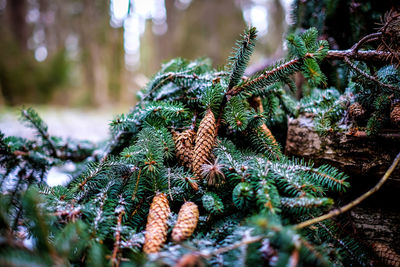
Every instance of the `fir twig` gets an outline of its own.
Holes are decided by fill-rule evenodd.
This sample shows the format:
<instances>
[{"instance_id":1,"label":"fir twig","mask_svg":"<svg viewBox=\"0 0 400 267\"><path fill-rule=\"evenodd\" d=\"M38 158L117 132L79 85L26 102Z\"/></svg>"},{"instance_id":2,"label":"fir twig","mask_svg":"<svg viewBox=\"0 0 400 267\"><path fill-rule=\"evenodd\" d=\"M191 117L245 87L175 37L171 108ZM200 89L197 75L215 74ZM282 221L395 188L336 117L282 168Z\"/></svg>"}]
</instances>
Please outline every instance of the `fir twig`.
<instances>
[{"instance_id":1,"label":"fir twig","mask_svg":"<svg viewBox=\"0 0 400 267\"><path fill-rule=\"evenodd\" d=\"M138 170L138 174L135 185L135 188L132 194L132 200L135 200L136 199L136 195L138 190L139 180L140 182L141 173L142 169L141 168Z\"/></svg>"},{"instance_id":2,"label":"fir twig","mask_svg":"<svg viewBox=\"0 0 400 267\"><path fill-rule=\"evenodd\" d=\"M400 88L392 85L391 84L387 84L380 81L375 77L371 75L370 75L356 66L355 64L350 61L348 57L345 57L344 60L351 68L361 75L370 80L374 82L380 86L383 87L400 92Z\"/></svg>"},{"instance_id":3,"label":"fir twig","mask_svg":"<svg viewBox=\"0 0 400 267\"><path fill-rule=\"evenodd\" d=\"M248 81L241 85L233 87L233 88L226 93L228 100L232 97L244 91L249 87L258 82L262 80L266 80L270 77L272 77L276 74L283 70L295 65L299 63L304 59L302 58L295 58L276 67L274 69L265 71L263 74L254 79ZM312 56L309 54L307 54L305 58Z\"/></svg>"},{"instance_id":4,"label":"fir twig","mask_svg":"<svg viewBox=\"0 0 400 267\"><path fill-rule=\"evenodd\" d=\"M24 118L35 128L43 139L49 146L53 157L57 157L58 155L57 151L56 146L50 138L50 137L47 131L47 125L41 120L37 114L33 109L29 108L30 109L23 109L21 113Z\"/></svg>"},{"instance_id":5,"label":"fir twig","mask_svg":"<svg viewBox=\"0 0 400 267\"><path fill-rule=\"evenodd\" d=\"M116 257L118 257L119 250L120 248L121 238L122 218L125 213L125 210L122 204L124 203L120 203L120 206L117 207L116 211L118 215L116 228L115 235L114 233L115 239L114 246L112 255L111 260L113 266L118 267L120 262L120 259Z\"/></svg>"},{"instance_id":6,"label":"fir twig","mask_svg":"<svg viewBox=\"0 0 400 267\"><path fill-rule=\"evenodd\" d=\"M368 191L359 197L348 204L342 207L332 210L328 213L324 215L305 221L294 226L297 229L301 229L320 222L331 218L339 215L353 208L380 189L382 186L388 179L400 161L400 153L398 153L392 164L389 168L384 175L376 185Z\"/></svg>"},{"instance_id":7,"label":"fir twig","mask_svg":"<svg viewBox=\"0 0 400 267\"><path fill-rule=\"evenodd\" d=\"M252 27L245 31L242 40L237 42L238 47L236 48L236 52L235 56L231 58L232 62L231 72L229 84L228 89L232 88L240 82L250 59L250 57L254 49L256 36L257 36L257 32L255 27Z\"/></svg>"}]
</instances>

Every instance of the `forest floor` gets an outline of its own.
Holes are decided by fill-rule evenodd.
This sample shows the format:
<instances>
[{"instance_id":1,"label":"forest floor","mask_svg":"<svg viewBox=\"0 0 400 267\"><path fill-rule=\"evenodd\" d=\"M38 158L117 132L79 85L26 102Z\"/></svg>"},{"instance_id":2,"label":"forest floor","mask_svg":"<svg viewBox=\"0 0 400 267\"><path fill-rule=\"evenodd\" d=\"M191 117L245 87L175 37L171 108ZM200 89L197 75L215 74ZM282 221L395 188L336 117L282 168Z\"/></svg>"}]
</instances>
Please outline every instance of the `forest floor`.
<instances>
[{"instance_id":1,"label":"forest floor","mask_svg":"<svg viewBox=\"0 0 400 267\"><path fill-rule=\"evenodd\" d=\"M113 107L101 109L78 109L38 106L40 107L34 107L41 117L47 123L49 133L54 136L58 136L65 139L69 138L83 140L87 140L93 142L100 142L106 140L109 135L109 122L118 114L128 111L128 108L117 107ZM27 127L19 120L20 112L20 108L0 108L0 130L7 136L18 136L30 139L34 138L35 133L32 128ZM65 166L52 168L49 173L47 183L50 185L65 184L70 178L63 171L72 169L74 164L68 165Z\"/></svg>"}]
</instances>

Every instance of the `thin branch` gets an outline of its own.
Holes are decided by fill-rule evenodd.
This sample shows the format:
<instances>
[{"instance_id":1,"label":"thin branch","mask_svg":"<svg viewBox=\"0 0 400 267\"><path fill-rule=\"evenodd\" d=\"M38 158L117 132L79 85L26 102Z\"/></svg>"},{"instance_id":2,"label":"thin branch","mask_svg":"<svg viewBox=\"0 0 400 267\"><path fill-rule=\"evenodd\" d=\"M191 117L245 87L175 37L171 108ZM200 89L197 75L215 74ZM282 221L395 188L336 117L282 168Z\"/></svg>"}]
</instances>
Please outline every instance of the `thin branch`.
<instances>
[{"instance_id":1,"label":"thin branch","mask_svg":"<svg viewBox=\"0 0 400 267\"><path fill-rule=\"evenodd\" d=\"M400 92L400 88L389 84L384 83L380 81L375 77L371 75L370 75L356 66L355 64L350 61L348 57L345 57L344 60L346 63L347 64L355 71L366 78L376 83L380 86L383 87Z\"/></svg>"},{"instance_id":2,"label":"thin branch","mask_svg":"<svg viewBox=\"0 0 400 267\"><path fill-rule=\"evenodd\" d=\"M170 168L167 169L168 175L167 173L168 185L168 190L171 201L173 201L173 197L171 191L171 175Z\"/></svg>"},{"instance_id":3,"label":"thin branch","mask_svg":"<svg viewBox=\"0 0 400 267\"><path fill-rule=\"evenodd\" d=\"M138 171L138 175L136 181L135 188L132 194L132 200L135 200L136 199L136 195L138 191L138 187L141 175L142 168L141 170L141 167Z\"/></svg>"},{"instance_id":4,"label":"thin branch","mask_svg":"<svg viewBox=\"0 0 400 267\"><path fill-rule=\"evenodd\" d=\"M351 49L353 51L356 53L357 53L361 46L365 43L377 40L382 36L382 33L380 32L376 32L378 33L373 33L365 36L361 39L355 44L353 46Z\"/></svg>"},{"instance_id":5,"label":"thin branch","mask_svg":"<svg viewBox=\"0 0 400 267\"><path fill-rule=\"evenodd\" d=\"M115 239L113 251L112 255L111 260L113 266L118 267L120 262L120 259L117 259L117 257L119 252L121 240L121 231L122 217L125 213L125 211L121 206L121 208L118 215L116 230L115 235Z\"/></svg>"},{"instance_id":6,"label":"thin branch","mask_svg":"<svg viewBox=\"0 0 400 267\"><path fill-rule=\"evenodd\" d=\"M301 229L320 222L331 218L339 215L351 209L373 194L381 188L382 186L388 179L400 161L400 153L399 153L394 160L392 164L389 168L384 175L376 185L368 191L359 197L348 204L342 207L332 210L328 213L324 215L305 221L294 226L296 230L297 229Z\"/></svg>"},{"instance_id":7,"label":"thin branch","mask_svg":"<svg viewBox=\"0 0 400 267\"><path fill-rule=\"evenodd\" d=\"M278 66L271 70L266 70L263 74L256 78L248 81L243 84L238 86L234 86L233 88L227 90L224 95L223 99L220 105L220 109L219 109L216 126L217 135L220 126L224 109L226 105L230 100L233 96L237 95L246 89L246 87L260 80L265 79L271 76L285 68L286 68L298 63L305 58L311 57L315 56L313 54L309 53L308 53L302 58L296 58L282 64L283 65Z\"/></svg>"},{"instance_id":8,"label":"thin branch","mask_svg":"<svg viewBox=\"0 0 400 267\"><path fill-rule=\"evenodd\" d=\"M343 60L346 56L355 60L368 61L376 61L383 62L388 61L390 62L392 58L396 56L400 56L400 53L397 52L395 53L384 51L370 50L362 51L358 51L356 54L353 50L350 49L346 50L329 50L325 58L328 59L339 59Z\"/></svg>"},{"instance_id":9,"label":"thin branch","mask_svg":"<svg viewBox=\"0 0 400 267\"><path fill-rule=\"evenodd\" d=\"M250 80L239 86L236 86L229 90L228 90L226 94L228 98L228 100L233 96L237 95L244 90L250 85L267 78L284 69L294 65L300 62L304 59L313 56L313 54L311 54L307 53L304 57L300 58L296 58L289 61L271 70L268 70L258 77L252 80Z\"/></svg>"},{"instance_id":10,"label":"thin branch","mask_svg":"<svg viewBox=\"0 0 400 267\"><path fill-rule=\"evenodd\" d=\"M36 129L45 141L49 144L52 154L53 157L57 157L58 155L56 147L52 140L50 138L49 134L42 129L35 121L25 109L23 110L22 111L22 115L33 124Z\"/></svg>"}]
</instances>

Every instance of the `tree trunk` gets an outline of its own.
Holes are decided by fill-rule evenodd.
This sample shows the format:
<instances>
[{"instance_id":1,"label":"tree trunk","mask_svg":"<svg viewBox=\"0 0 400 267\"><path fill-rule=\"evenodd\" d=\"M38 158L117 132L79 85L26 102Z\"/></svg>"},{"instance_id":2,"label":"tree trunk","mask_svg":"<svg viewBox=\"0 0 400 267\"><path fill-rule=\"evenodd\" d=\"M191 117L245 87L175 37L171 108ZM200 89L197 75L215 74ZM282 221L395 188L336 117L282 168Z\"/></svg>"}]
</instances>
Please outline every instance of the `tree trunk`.
<instances>
[{"instance_id":1,"label":"tree trunk","mask_svg":"<svg viewBox=\"0 0 400 267\"><path fill-rule=\"evenodd\" d=\"M287 154L313 160L316 165L330 164L349 175L350 189L344 196L345 199L338 199L345 204L365 192L376 184L391 164L394 158L400 152L400 130L382 131L376 136L370 137L360 133L356 136L341 132L333 132L324 137L317 134L314 128L312 115L303 115L296 119L289 119L287 140L285 149ZM400 210L398 194L400 187L400 167L398 167L379 191L348 213L351 222L357 234L371 249L378 244L383 244L399 254L400 242Z\"/></svg>"},{"instance_id":2,"label":"tree trunk","mask_svg":"<svg viewBox=\"0 0 400 267\"><path fill-rule=\"evenodd\" d=\"M27 42L29 34L28 30L28 26L26 22L27 6L27 0L13 0L11 1L7 1L9 8L9 17L12 30L17 41L22 51L25 51L27 48Z\"/></svg>"}]
</instances>

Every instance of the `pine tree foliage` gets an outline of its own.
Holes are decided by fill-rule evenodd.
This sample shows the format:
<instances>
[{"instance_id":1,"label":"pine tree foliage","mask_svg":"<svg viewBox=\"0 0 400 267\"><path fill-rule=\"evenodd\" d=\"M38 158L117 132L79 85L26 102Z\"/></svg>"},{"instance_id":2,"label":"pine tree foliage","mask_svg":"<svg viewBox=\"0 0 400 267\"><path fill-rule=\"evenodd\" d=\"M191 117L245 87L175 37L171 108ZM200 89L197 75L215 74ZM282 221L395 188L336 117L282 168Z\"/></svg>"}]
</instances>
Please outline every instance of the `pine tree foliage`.
<instances>
[{"instance_id":1,"label":"pine tree foliage","mask_svg":"<svg viewBox=\"0 0 400 267\"><path fill-rule=\"evenodd\" d=\"M392 122L390 116L392 108L400 99L400 90L394 90L389 86L400 87L400 72L392 65L376 68L374 77L366 65L360 62L354 63L350 63L350 74L348 82L348 87L345 93L341 95L336 89L332 88L321 90L314 89L309 96L302 98L297 108L297 114L307 113L311 113L315 114L314 121L316 131L323 135L338 131L354 127L360 130L365 130L368 135L376 135L383 127L397 127L396 122ZM347 114L351 117L347 122L342 119Z\"/></svg>"},{"instance_id":2,"label":"pine tree foliage","mask_svg":"<svg viewBox=\"0 0 400 267\"><path fill-rule=\"evenodd\" d=\"M257 34L255 26L250 28L251 29L246 30L242 37L242 40L237 42L237 47L235 50L235 55L230 58L231 62L230 80L229 83L228 88L232 88L240 82L243 76L251 55L254 49Z\"/></svg>"},{"instance_id":3,"label":"pine tree foliage","mask_svg":"<svg viewBox=\"0 0 400 267\"><path fill-rule=\"evenodd\" d=\"M293 86L290 75L298 71L302 71L312 87L326 81L318 64L328 51L326 42L317 40L317 31L313 29L288 37L289 54L288 58L247 79L242 77L255 44L256 30L250 27L242 36L226 71L214 70L207 58L190 61L178 58L165 63L139 95L139 102L132 110L115 118L110 124L112 134L108 142L95 151L95 146L77 142L69 142L50 136L46 125L31 108L23 112L23 118L38 131L38 137L33 141L0 135L0 155L2 190L0 201L0 234L5 237L7 250L0 252L0 265L15 266L29 262L45 265L70 265L117 266L125 263L150 266L159 265L176 265L182 260L211 265L258 264L284 266L295 261L299 265L337 265L358 261L361 254L350 245L351 239L345 241L336 235L324 240L327 230L334 234L337 228L334 224L326 224L326 231L294 230L294 224L322 213L334 204L329 192L344 192L349 185L345 174L330 166L313 167L313 163L285 156L280 145L267 126L295 113L310 112L321 114L321 126L328 120L332 125L342 112L342 100L334 89L319 91L297 103L284 88ZM49 187L43 183L49 167L74 160L87 167L74 175L66 186ZM191 165L181 165L173 132L196 131L193 154ZM35 240L29 250L22 243L19 231ZM193 203L197 209L181 213L184 203ZM169 235L174 227L184 234L182 238L174 238ZM391 69L385 69L385 82L392 82ZM254 97L260 97L261 109L253 106ZM343 243L351 253L341 254Z\"/></svg>"}]
</instances>

